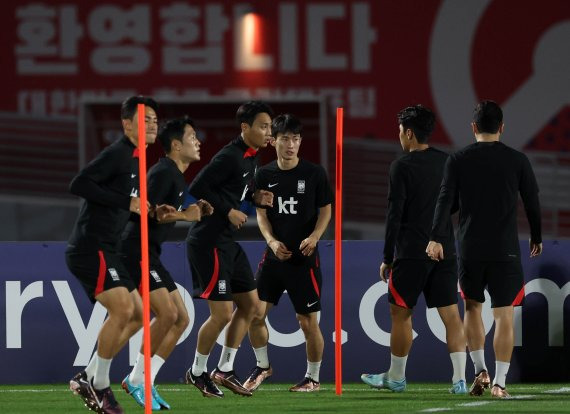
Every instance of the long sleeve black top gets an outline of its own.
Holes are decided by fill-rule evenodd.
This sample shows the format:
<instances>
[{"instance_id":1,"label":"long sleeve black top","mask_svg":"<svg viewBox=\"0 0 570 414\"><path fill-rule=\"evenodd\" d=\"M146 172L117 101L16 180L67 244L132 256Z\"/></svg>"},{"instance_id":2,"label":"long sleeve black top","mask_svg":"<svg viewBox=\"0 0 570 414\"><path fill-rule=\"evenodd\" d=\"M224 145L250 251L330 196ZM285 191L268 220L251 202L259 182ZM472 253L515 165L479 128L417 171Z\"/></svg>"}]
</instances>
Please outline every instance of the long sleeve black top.
<instances>
[{"instance_id":1,"label":"long sleeve black top","mask_svg":"<svg viewBox=\"0 0 570 414\"><path fill-rule=\"evenodd\" d=\"M107 147L83 169L75 176L70 185L70 192L84 199L77 219L70 237L68 249L79 251L103 250L116 251L120 243L121 234L129 218L130 198L138 195L139 184L138 171L138 149L131 143L127 137L123 137Z\"/></svg>"},{"instance_id":2,"label":"long sleeve black top","mask_svg":"<svg viewBox=\"0 0 570 414\"><path fill-rule=\"evenodd\" d=\"M384 263L391 264L394 258L394 247L396 250L396 257L400 259L428 259L425 250L429 241L429 237L438 194L443 175L443 169L449 154L430 147L421 151L414 151L404 154L392 163L390 169L388 204L384 252ZM442 220L442 240L446 254L445 259L455 259L455 249L453 231L450 215L453 211L448 211L447 215Z\"/></svg>"},{"instance_id":3,"label":"long sleeve black top","mask_svg":"<svg viewBox=\"0 0 570 414\"><path fill-rule=\"evenodd\" d=\"M192 224L187 235L187 241L212 246L218 243L232 241L236 230L227 217L231 208L239 210L242 200L251 200L253 188L253 179L255 175L258 159L256 151L247 146L240 135L222 148L198 174L189 186L189 193L197 199L206 199L214 208L214 212L211 216L203 217L201 221Z\"/></svg>"},{"instance_id":4,"label":"long sleeve black top","mask_svg":"<svg viewBox=\"0 0 570 414\"><path fill-rule=\"evenodd\" d=\"M459 203L459 228L457 237L460 245L461 258L481 260L507 260L521 256L517 228L517 200L520 192L530 226L531 241L541 243L541 220L538 193L539 189L529 160L524 154L509 147L500 142L494 142L478 142L470 145L450 156L445 167L444 177L439 195L431 235L431 240L440 241L445 234L445 220L449 214L453 199L458 195Z\"/></svg>"}]
</instances>

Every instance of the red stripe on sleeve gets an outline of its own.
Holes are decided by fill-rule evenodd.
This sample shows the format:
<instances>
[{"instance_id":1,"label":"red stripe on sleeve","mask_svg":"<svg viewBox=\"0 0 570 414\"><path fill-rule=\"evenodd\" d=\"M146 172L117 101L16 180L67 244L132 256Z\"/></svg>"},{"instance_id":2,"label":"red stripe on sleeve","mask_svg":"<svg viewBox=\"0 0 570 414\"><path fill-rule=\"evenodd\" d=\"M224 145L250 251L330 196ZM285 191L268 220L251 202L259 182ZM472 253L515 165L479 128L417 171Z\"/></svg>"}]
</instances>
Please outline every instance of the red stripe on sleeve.
<instances>
[{"instance_id":1,"label":"red stripe on sleeve","mask_svg":"<svg viewBox=\"0 0 570 414\"><path fill-rule=\"evenodd\" d=\"M214 248L214 267L212 276L210 281L206 289L200 296L201 298L208 299L211 293L219 278L219 264L218 257L217 248Z\"/></svg>"}]
</instances>

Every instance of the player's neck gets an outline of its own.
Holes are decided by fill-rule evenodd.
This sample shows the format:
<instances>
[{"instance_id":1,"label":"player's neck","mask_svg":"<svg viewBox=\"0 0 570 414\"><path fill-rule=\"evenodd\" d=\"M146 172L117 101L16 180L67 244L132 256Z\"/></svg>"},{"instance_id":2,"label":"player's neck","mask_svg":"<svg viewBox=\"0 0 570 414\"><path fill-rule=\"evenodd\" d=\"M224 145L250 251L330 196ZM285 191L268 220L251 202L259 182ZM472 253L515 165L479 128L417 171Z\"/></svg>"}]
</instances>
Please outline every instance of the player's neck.
<instances>
[{"instance_id":1,"label":"player's neck","mask_svg":"<svg viewBox=\"0 0 570 414\"><path fill-rule=\"evenodd\" d=\"M241 134L242 139L246 145L250 148L251 148L256 151L260 150L259 149L259 148L252 144L248 137L245 136L243 132Z\"/></svg>"},{"instance_id":2,"label":"player's neck","mask_svg":"<svg viewBox=\"0 0 570 414\"><path fill-rule=\"evenodd\" d=\"M190 162L185 162L179 158L168 156L176 165L181 172L184 173L188 168L190 164Z\"/></svg>"},{"instance_id":3,"label":"player's neck","mask_svg":"<svg viewBox=\"0 0 570 414\"><path fill-rule=\"evenodd\" d=\"M131 136L125 133L125 135L134 146L138 148L138 137ZM146 143L145 148L149 146Z\"/></svg>"},{"instance_id":4,"label":"player's neck","mask_svg":"<svg viewBox=\"0 0 570 414\"><path fill-rule=\"evenodd\" d=\"M475 134L476 141L479 142L498 142L500 138L500 133L492 134L485 133L481 133L479 134Z\"/></svg>"},{"instance_id":5,"label":"player's neck","mask_svg":"<svg viewBox=\"0 0 570 414\"><path fill-rule=\"evenodd\" d=\"M280 157L277 159L278 167L282 170L289 170L294 168L298 165L299 161L299 157L294 157L296 158L288 160Z\"/></svg>"},{"instance_id":6,"label":"player's neck","mask_svg":"<svg viewBox=\"0 0 570 414\"><path fill-rule=\"evenodd\" d=\"M425 150L430 147L429 146L428 144L412 143L409 149L409 152L417 151L421 151Z\"/></svg>"}]
</instances>

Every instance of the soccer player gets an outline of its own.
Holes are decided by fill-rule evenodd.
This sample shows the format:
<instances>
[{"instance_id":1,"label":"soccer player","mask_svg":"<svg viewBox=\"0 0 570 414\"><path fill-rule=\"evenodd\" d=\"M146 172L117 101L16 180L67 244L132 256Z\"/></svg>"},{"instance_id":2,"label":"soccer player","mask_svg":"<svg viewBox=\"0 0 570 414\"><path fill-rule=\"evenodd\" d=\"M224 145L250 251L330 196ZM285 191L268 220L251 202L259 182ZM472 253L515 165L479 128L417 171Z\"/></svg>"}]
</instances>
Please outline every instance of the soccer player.
<instances>
[{"instance_id":1,"label":"soccer player","mask_svg":"<svg viewBox=\"0 0 570 414\"><path fill-rule=\"evenodd\" d=\"M323 352L324 342L317 318L317 312L321 310L320 296L322 280L317 243L326 229L331 217L332 194L325 171L321 166L299 158L298 154L301 143L302 124L297 118L289 114L282 114L273 119L271 145L275 147L277 159L263 167L256 174L256 188L272 190L276 202L271 208L257 208L258 226L267 243L267 248L259 267L256 277L258 293L261 301L260 311L250 326L249 335L256 357L257 364L243 385L251 391L255 391L264 379L272 375L272 369L269 363L267 348L269 335L265 319L271 308L277 304L282 294L286 290L294 306L297 318L306 340L307 362L307 371L302 381L289 389L295 392L307 392L318 391L320 387L319 374Z\"/></svg>"},{"instance_id":2,"label":"soccer player","mask_svg":"<svg viewBox=\"0 0 570 414\"><path fill-rule=\"evenodd\" d=\"M83 399L87 407L95 411L112 414L123 413L110 388L109 371L112 360L132 335L140 329L142 322L142 301L119 255L121 235L131 213L140 214L138 155L138 127L137 104L145 104L146 144L154 143L157 133L157 103L149 97L133 96L122 102L121 115L124 136L107 147L71 180L70 192L84 199L66 250L66 263L71 272L81 283L91 301L96 301L106 308L108 316L99 332L97 350L87 367L70 381L70 388Z\"/></svg>"},{"instance_id":3,"label":"soccer player","mask_svg":"<svg viewBox=\"0 0 570 414\"><path fill-rule=\"evenodd\" d=\"M514 342L513 317L514 307L522 304L524 296L524 283L517 230L517 200L520 192L530 227L530 256L535 257L542 253L541 222L537 183L531 166L526 156L499 141L504 129L502 109L494 101L483 101L475 107L471 126L476 142L450 156L447 162L435 213L430 241L425 252L434 260L445 260L450 251L443 241L448 230L447 218L454 199L459 198L459 222L458 239L460 247L459 281L465 304L465 330L471 357L474 363L476 376L470 391L470 395L481 395L490 383L484 356L485 333L481 313L485 287L489 290L495 323L494 346L496 362L491 396L501 398L509 397L505 384Z\"/></svg>"},{"instance_id":4,"label":"soccer player","mask_svg":"<svg viewBox=\"0 0 570 414\"><path fill-rule=\"evenodd\" d=\"M194 297L207 300L211 315L199 329L194 363L186 374L187 383L194 384L207 397L224 397L213 381L241 395L252 396L251 392L244 388L233 369L233 364L237 350L259 306L259 300L251 267L242 248L234 239L234 234L247 221L247 216L239 210L241 201L245 199L253 200L256 206L272 206L273 194L265 190L258 190L252 193L251 184L256 170L258 149L266 146L270 139L272 111L268 104L258 101L251 101L239 106L236 117L241 129L241 134L220 150L200 172L190 185L189 191L195 198L207 200L214 208L214 214L192 225L187 236L187 254L192 273ZM219 335L228 323L225 342L217 368L209 376L206 370L207 359Z\"/></svg>"},{"instance_id":5,"label":"soccer player","mask_svg":"<svg viewBox=\"0 0 570 414\"><path fill-rule=\"evenodd\" d=\"M428 142L435 124L435 117L431 110L419 105L402 109L398 115L400 143L405 153L391 164L390 170L387 219L383 262L380 267L380 278L384 281L388 280L390 311L392 326L390 341L391 361L389 371L381 374L362 374L362 380L370 386L400 392L406 389L405 369L412 342L412 314L419 295L423 292L428 308L436 307L446 329L446 341L453 369L451 394L467 394L465 379L466 344L462 322L457 308L457 266L450 210L442 219L442 240L448 252L445 260L436 263L425 256L425 246L429 238L439 188L448 154L429 146ZM394 247L396 251L396 260L394 260Z\"/></svg>"},{"instance_id":6,"label":"soccer player","mask_svg":"<svg viewBox=\"0 0 570 414\"><path fill-rule=\"evenodd\" d=\"M186 186L184 175L190 164L200 160L200 143L197 139L193 121L187 117L168 121L157 136L166 154L150 170L148 176L148 200L153 205L166 205L175 207L173 211L155 219L149 219L149 263L150 271L149 284L151 309L155 315L151 325L151 375L152 385L158 372L170 354L189 323L189 317L181 296L173 279L160 260L161 247L177 220L186 221L199 221L201 217L212 213L212 208L206 201L200 200L183 211L182 207ZM136 286L140 286L141 276L141 258L140 221L137 216L131 215L131 220L127 225L123 238L122 251L124 262ZM132 396L138 404L144 407L144 358L142 346L132 371L122 382L123 389ZM160 396L153 384L152 391L152 410L170 409L170 405Z\"/></svg>"}]
</instances>

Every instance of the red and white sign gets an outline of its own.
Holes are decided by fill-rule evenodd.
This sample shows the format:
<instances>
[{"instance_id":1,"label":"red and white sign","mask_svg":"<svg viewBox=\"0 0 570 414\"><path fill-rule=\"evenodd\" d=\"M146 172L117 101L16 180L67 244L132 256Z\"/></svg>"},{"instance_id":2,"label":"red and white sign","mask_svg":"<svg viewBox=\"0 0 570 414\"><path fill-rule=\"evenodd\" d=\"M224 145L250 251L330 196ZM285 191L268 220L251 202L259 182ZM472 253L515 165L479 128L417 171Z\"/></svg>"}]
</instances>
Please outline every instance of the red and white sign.
<instances>
[{"instance_id":1,"label":"red and white sign","mask_svg":"<svg viewBox=\"0 0 570 414\"><path fill-rule=\"evenodd\" d=\"M506 0L457 1L453 0L396 1L382 0L342 1L328 0L252 1L132 2L123 0L103 3L92 0L77 2L11 0L4 4L0 19L4 49L1 68L3 95L0 111L47 116L74 115L83 96L121 99L136 92L161 97L193 98L214 96L276 98L327 96L332 112L336 106L345 106L345 129L347 136L396 140L396 114L402 107L419 102L435 109L440 121L434 137L434 142L461 146L470 140L469 122L474 104L485 97L496 100L504 106L509 141L517 148L570 150L569 68L570 4L567 0L528 1Z\"/></svg>"}]
</instances>

